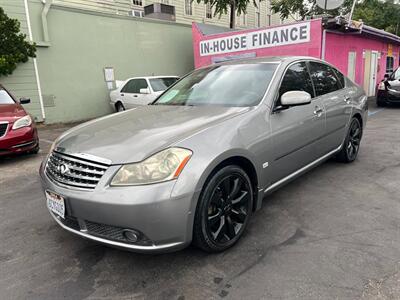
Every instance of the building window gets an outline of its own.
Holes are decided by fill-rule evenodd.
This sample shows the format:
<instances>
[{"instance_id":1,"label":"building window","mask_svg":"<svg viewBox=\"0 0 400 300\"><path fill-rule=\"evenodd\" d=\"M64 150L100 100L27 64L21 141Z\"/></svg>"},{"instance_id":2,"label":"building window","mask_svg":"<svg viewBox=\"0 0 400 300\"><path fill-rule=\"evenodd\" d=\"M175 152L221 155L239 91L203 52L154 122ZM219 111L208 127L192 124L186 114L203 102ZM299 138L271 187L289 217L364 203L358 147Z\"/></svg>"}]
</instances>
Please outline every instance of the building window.
<instances>
[{"instance_id":1,"label":"building window","mask_svg":"<svg viewBox=\"0 0 400 300\"><path fill-rule=\"evenodd\" d=\"M164 4L169 5L169 0L161 0L161 3Z\"/></svg>"},{"instance_id":2,"label":"building window","mask_svg":"<svg viewBox=\"0 0 400 300\"><path fill-rule=\"evenodd\" d=\"M260 12L260 0L256 0L255 2L254 0L255 8L255 18L256 18L255 22L255 26L257 27L261 27Z\"/></svg>"},{"instance_id":3,"label":"building window","mask_svg":"<svg viewBox=\"0 0 400 300\"><path fill-rule=\"evenodd\" d=\"M386 73L390 73L389 74L393 72L394 70L394 57L387 56L386 59Z\"/></svg>"},{"instance_id":4,"label":"building window","mask_svg":"<svg viewBox=\"0 0 400 300\"><path fill-rule=\"evenodd\" d=\"M144 17L144 12L140 10L132 10L132 16L142 18Z\"/></svg>"},{"instance_id":5,"label":"building window","mask_svg":"<svg viewBox=\"0 0 400 300\"><path fill-rule=\"evenodd\" d=\"M243 13L241 13L241 14L237 16L236 21L236 25L241 26L246 26L247 18L247 14Z\"/></svg>"},{"instance_id":6,"label":"building window","mask_svg":"<svg viewBox=\"0 0 400 300\"><path fill-rule=\"evenodd\" d=\"M266 6L266 19L267 17L266 24L267 26L271 26L272 20L272 16L271 5L269 1L267 1Z\"/></svg>"},{"instance_id":7,"label":"building window","mask_svg":"<svg viewBox=\"0 0 400 300\"><path fill-rule=\"evenodd\" d=\"M132 0L132 4L136 6L142 6L143 4L142 0Z\"/></svg>"},{"instance_id":8,"label":"building window","mask_svg":"<svg viewBox=\"0 0 400 300\"><path fill-rule=\"evenodd\" d=\"M193 15L192 0L185 0L185 14L188 15Z\"/></svg>"},{"instance_id":9,"label":"building window","mask_svg":"<svg viewBox=\"0 0 400 300\"><path fill-rule=\"evenodd\" d=\"M207 3L206 6L206 18L208 19L212 19L212 8L211 3Z\"/></svg>"}]
</instances>

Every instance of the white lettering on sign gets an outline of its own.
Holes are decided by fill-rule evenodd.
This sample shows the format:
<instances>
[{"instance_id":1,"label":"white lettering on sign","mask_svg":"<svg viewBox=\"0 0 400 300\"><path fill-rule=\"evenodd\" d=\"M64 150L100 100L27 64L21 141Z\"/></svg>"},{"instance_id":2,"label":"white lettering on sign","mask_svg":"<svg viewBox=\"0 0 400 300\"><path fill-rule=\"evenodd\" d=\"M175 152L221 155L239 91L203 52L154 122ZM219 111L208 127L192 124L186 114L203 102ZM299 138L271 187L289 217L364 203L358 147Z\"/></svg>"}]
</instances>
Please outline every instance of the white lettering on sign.
<instances>
[{"instance_id":1,"label":"white lettering on sign","mask_svg":"<svg viewBox=\"0 0 400 300\"><path fill-rule=\"evenodd\" d=\"M249 50L295 44L309 42L310 40L310 23L303 23L295 24L260 30L242 34L240 34L213 39L201 41L199 46L200 48L200 56L205 56L217 54L221 54L239 51Z\"/></svg>"}]
</instances>

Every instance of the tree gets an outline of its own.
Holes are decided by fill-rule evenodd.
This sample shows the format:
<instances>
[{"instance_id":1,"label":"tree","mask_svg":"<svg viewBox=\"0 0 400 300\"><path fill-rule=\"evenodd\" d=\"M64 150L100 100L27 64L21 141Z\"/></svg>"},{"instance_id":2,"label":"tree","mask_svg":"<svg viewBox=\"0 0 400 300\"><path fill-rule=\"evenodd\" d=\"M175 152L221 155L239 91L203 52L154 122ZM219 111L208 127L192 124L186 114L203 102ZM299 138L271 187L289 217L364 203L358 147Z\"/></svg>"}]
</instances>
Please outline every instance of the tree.
<instances>
[{"instance_id":1,"label":"tree","mask_svg":"<svg viewBox=\"0 0 400 300\"><path fill-rule=\"evenodd\" d=\"M382 2L378 0L364 0L356 6L356 8L353 17L354 20L362 20L366 24L374 27L380 29L393 33L400 36L400 4L396 4L391 0Z\"/></svg>"},{"instance_id":2,"label":"tree","mask_svg":"<svg viewBox=\"0 0 400 300\"><path fill-rule=\"evenodd\" d=\"M316 5L316 0L272 0L271 6L271 10L275 13L279 13L281 19L285 19L290 17L296 20L304 20L306 17L324 14L324 10L320 8ZM352 0L345 0L343 5L338 9L333 10L329 11L330 14L335 15L345 14L351 11Z\"/></svg>"},{"instance_id":3,"label":"tree","mask_svg":"<svg viewBox=\"0 0 400 300\"><path fill-rule=\"evenodd\" d=\"M378 0L361 0L356 3L355 10L352 19L355 20L362 20L365 24L400 35L400 4L395 4L393 0L388 0L384 1ZM316 5L316 0L273 0L271 6L272 12L280 14L281 19L292 17L298 20L303 20L307 17L323 14L325 12ZM345 0L341 8L328 12L332 15L344 15L350 12L353 0Z\"/></svg>"},{"instance_id":4,"label":"tree","mask_svg":"<svg viewBox=\"0 0 400 300\"><path fill-rule=\"evenodd\" d=\"M235 20L236 14L238 15L246 13L247 7L250 2L252 2L254 6L258 7L256 0L201 0L197 0L197 4L202 2L205 4L210 4L212 8L213 7L215 12L214 15L218 15L220 16L228 13L228 10L230 10L230 28L235 28Z\"/></svg>"},{"instance_id":5,"label":"tree","mask_svg":"<svg viewBox=\"0 0 400 300\"><path fill-rule=\"evenodd\" d=\"M5 75L10 75L16 68L18 63L24 63L28 61L29 57L35 57L36 48L35 44L32 44L26 41L26 35L21 33L20 32L20 24L18 20L9 18L5 13L3 9L0 6L0 72L0 76Z\"/></svg>"}]
</instances>

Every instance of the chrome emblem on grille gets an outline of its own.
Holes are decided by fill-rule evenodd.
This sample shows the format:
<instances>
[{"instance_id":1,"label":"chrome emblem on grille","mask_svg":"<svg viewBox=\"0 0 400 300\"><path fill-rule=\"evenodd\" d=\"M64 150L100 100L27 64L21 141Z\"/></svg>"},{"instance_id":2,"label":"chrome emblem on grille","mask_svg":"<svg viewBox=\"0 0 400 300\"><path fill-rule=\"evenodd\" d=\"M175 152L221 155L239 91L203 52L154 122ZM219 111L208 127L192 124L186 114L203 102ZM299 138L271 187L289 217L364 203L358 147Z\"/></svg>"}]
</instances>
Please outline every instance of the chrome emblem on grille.
<instances>
[{"instance_id":1,"label":"chrome emblem on grille","mask_svg":"<svg viewBox=\"0 0 400 300\"><path fill-rule=\"evenodd\" d=\"M60 175L64 175L68 173L69 173L70 170L68 166L64 164L61 164L57 166L57 169L58 173L62 174Z\"/></svg>"}]
</instances>

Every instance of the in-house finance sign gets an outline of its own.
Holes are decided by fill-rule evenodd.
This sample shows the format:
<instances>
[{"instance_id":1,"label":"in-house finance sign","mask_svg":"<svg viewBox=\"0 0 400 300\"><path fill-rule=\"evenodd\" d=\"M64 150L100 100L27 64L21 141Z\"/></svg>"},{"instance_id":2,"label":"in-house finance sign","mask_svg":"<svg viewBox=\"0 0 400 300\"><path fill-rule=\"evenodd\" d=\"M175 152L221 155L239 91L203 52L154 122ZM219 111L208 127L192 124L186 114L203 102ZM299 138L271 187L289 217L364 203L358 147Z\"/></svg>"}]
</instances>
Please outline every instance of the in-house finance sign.
<instances>
[{"instance_id":1,"label":"in-house finance sign","mask_svg":"<svg viewBox=\"0 0 400 300\"><path fill-rule=\"evenodd\" d=\"M264 48L302 43L310 41L310 22L300 23L254 31L246 33L234 35L213 39L201 41L199 46L200 48L200 56L214 55L247 50L251 50Z\"/></svg>"}]
</instances>

